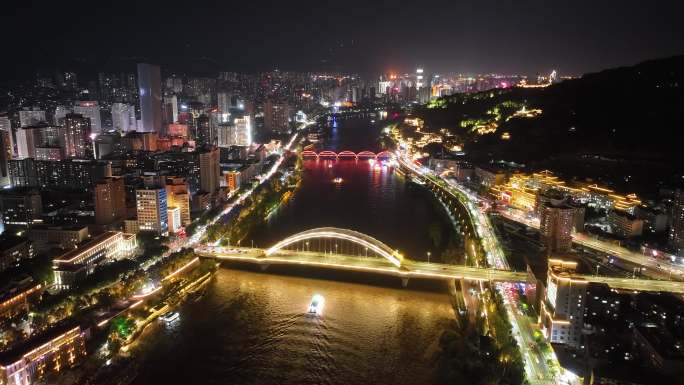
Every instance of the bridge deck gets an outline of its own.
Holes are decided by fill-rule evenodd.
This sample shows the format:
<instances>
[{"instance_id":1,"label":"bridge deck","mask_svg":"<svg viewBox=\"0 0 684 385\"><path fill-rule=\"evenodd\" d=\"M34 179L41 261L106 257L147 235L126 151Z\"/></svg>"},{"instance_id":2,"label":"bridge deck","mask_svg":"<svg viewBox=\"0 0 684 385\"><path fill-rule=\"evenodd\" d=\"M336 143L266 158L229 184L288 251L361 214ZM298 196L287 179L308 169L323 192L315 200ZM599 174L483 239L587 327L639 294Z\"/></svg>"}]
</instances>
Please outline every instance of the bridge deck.
<instances>
[{"instance_id":1,"label":"bridge deck","mask_svg":"<svg viewBox=\"0 0 684 385\"><path fill-rule=\"evenodd\" d=\"M281 250L270 256L265 256L265 250L254 248L233 248L229 249L207 247L196 250L201 256L223 260L250 263L264 265L295 265L354 271L362 271L395 276L402 278L415 278L448 280L453 279L461 279L485 281L501 281L522 282L527 280L527 273L513 271L424 262L404 260L401 268L397 268L385 259L374 257L363 257L348 255L313 252ZM606 284L613 289L640 291L659 291L684 294L684 282L581 275L574 275L573 279L597 283Z\"/></svg>"},{"instance_id":2,"label":"bridge deck","mask_svg":"<svg viewBox=\"0 0 684 385\"><path fill-rule=\"evenodd\" d=\"M501 270L477 268L473 267L411 261L404 261L402 268L397 268L385 259L374 257L363 257L348 255L282 250L275 254L268 256L264 255L265 250L259 249L235 248L236 252L226 251L214 251L206 249L197 249L198 253L203 256L223 260L251 263L264 265L279 264L299 265L353 271L362 271L406 278L438 279L442 280L459 279L490 281L525 281L528 273Z\"/></svg>"}]
</instances>

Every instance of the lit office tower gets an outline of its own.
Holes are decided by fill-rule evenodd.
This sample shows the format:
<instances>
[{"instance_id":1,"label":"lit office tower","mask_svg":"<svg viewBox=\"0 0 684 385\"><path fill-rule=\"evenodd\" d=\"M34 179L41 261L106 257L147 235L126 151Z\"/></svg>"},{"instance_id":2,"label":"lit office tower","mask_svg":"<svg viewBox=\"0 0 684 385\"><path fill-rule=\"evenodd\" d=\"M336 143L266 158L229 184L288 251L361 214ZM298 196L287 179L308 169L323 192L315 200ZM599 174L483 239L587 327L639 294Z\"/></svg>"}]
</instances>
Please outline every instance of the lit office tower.
<instances>
[{"instance_id":1,"label":"lit office tower","mask_svg":"<svg viewBox=\"0 0 684 385\"><path fill-rule=\"evenodd\" d=\"M113 103L111 108L112 120L112 126L114 130L123 133L136 130L137 124L135 114L135 107L131 105L123 103Z\"/></svg>"},{"instance_id":2,"label":"lit office tower","mask_svg":"<svg viewBox=\"0 0 684 385\"><path fill-rule=\"evenodd\" d=\"M138 76L138 83L140 104L141 120L141 127L138 127L139 131L146 132L161 132L162 124L162 113L161 108L162 100L160 67L155 65L143 63L137 64Z\"/></svg>"},{"instance_id":3,"label":"lit office tower","mask_svg":"<svg viewBox=\"0 0 684 385\"><path fill-rule=\"evenodd\" d=\"M684 191L678 189L675 194L672 210L672 225L670 230L669 239L670 245L676 255L684 258Z\"/></svg>"},{"instance_id":4,"label":"lit office tower","mask_svg":"<svg viewBox=\"0 0 684 385\"><path fill-rule=\"evenodd\" d=\"M203 114L195 120L196 130L196 135L195 139L198 147L211 146L215 144L216 134L215 135L214 123L211 117Z\"/></svg>"},{"instance_id":5,"label":"lit office tower","mask_svg":"<svg viewBox=\"0 0 684 385\"><path fill-rule=\"evenodd\" d=\"M217 131L218 143L218 147L243 146L251 146L251 122L250 118L247 114L246 116L234 119L233 124L220 124Z\"/></svg>"},{"instance_id":6,"label":"lit office tower","mask_svg":"<svg viewBox=\"0 0 684 385\"><path fill-rule=\"evenodd\" d=\"M187 183L185 179L181 177L167 177L165 180L165 185L169 207L176 207L180 209L181 222L184 227L191 223L190 210L190 196Z\"/></svg>"},{"instance_id":7,"label":"lit office tower","mask_svg":"<svg viewBox=\"0 0 684 385\"><path fill-rule=\"evenodd\" d=\"M79 101L75 103L73 111L75 114L79 114L90 119L90 125L91 133L97 134L101 133L101 121L100 108L97 101Z\"/></svg>"},{"instance_id":8,"label":"lit office tower","mask_svg":"<svg viewBox=\"0 0 684 385\"><path fill-rule=\"evenodd\" d=\"M424 85L425 87L424 76L424 72L423 68L417 68L416 71L416 89L421 89Z\"/></svg>"},{"instance_id":9,"label":"lit office tower","mask_svg":"<svg viewBox=\"0 0 684 385\"><path fill-rule=\"evenodd\" d=\"M126 217L126 208L124 179L120 177L107 177L95 185L94 193L95 213L95 220L97 224L106 225L122 220Z\"/></svg>"},{"instance_id":10,"label":"lit office tower","mask_svg":"<svg viewBox=\"0 0 684 385\"><path fill-rule=\"evenodd\" d=\"M17 153L19 158L36 158L36 148L40 141L40 134L41 126L26 126L28 127L23 127L17 130L16 134L17 142Z\"/></svg>"},{"instance_id":11,"label":"lit office tower","mask_svg":"<svg viewBox=\"0 0 684 385\"><path fill-rule=\"evenodd\" d=\"M562 203L561 204L547 203L541 207L540 218L540 233L549 253L554 252L565 252L570 250L572 245L572 237L571 235L574 223L575 208Z\"/></svg>"},{"instance_id":12,"label":"lit office tower","mask_svg":"<svg viewBox=\"0 0 684 385\"><path fill-rule=\"evenodd\" d=\"M213 148L199 152L200 176L200 189L207 193L213 193L219 189L220 168L219 163L219 152L218 148Z\"/></svg>"},{"instance_id":13,"label":"lit office tower","mask_svg":"<svg viewBox=\"0 0 684 385\"><path fill-rule=\"evenodd\" d=\"M267 131L271 131L279 133L286 133L289 129L289 121L291 112L290 107L287 103L279 103L268 100L264 105L264 126Z\"/></svg>"},{"instance_id":14,"label":"lit office tower","mask_svg":"<svg viewBox=\"0 0 684 385\"><path fill-rule=\"evenodd\" d=\"M92 149L90 143L90 133L91 135L90 119L79 114L67 114L64 119L64 140L65 156L69 158L77 158L84 159L92 156Z\"/></svg>"},{"instance_id":15,"label":"lit office tower","mask_svg":"<svg viewBox=\"0 0 684 385\"><path fill-rule=\"evenodd\" d=\"M219 122L224 123L228 122L230 119L230 110L233 106L233 95L229 92L220 92L215 96L217 96L218 106Z\"/></svg>"},{"instance_id":16,"label":"lit office tower","mask_svg":"<svg viewBox=\"0 0 684 385\"><path fill-rule=\"evenodd\" d=\"M564 344L577 348L581 346L581 340L587 291L587 281L570 279L576 268L576 262L572 262L550 259L549 263L546 296L542 301L540 318L542 330L549 341L553 343Z\"/></svg>"},{"instance_id":17,"label":"lit office tower","mask_svg":"<svg viewBox=\"0 0 684 385\"><path fill-rule=\"evenodd\" d=\"M5 127L0 126L0 183L0 188L5 186L10 183L9 172L9 161L12 157L13 153L11 137L11 131L4 128ZM0 117L0 120L4 118ZM0 121L0 125L3 124Z\"/></svg>"},{"instance_id":18,"label":"lit office tower","mask_svg":"<svg viewBox=\"0 0 684 385\"><path fill-rule=\"evenodd\" d=\"M46 118L45 111L39 110L33 110L25 109L20 111L19 110L20 125L21 127L32 126L42 122L46 122Z\"/></svg>"},{"instance_id":19,"label":"lit office tower","mask_svg":"<svg viewBox=\"0 0 684 385\"><path fill-rule=\"evenodd\" d=\"M164 96L163 101L163 119L165 124L175 124L178 120L178 99L176 95L171 95L169 96Z\"/></svg>"},{"instance_id":20,"label":"lit office tower","mask_svg":"<svg viewBox=\"0 0 684 385\"><path fill-rule=\"evenodd\" d=\"M136 189L136 206L138 226L140 231L148 231L163 235L168 235L168 205L166 192L166 188L152 188Z\"/></svg>"}]
</instances>

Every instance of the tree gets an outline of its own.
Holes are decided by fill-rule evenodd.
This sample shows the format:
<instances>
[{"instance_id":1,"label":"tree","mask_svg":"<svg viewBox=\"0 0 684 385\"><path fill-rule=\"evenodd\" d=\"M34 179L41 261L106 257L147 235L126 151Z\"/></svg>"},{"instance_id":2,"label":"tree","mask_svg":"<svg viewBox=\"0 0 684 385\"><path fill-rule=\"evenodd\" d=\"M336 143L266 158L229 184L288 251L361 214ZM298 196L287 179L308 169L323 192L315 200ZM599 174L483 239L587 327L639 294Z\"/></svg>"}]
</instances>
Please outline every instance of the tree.
<instances>
[{"instance_id":1,"label":"tree","mask_svg":"<svg viewBox=\"0 0 684 385\"><path fill-rule=\"evenodd\" d=\"M433 222L429 225L428 230L429 236L432 241L435 248L437 248L441 246L442 240L442 227L440 223L438 222Z\"/></svg>"}]
</instances>

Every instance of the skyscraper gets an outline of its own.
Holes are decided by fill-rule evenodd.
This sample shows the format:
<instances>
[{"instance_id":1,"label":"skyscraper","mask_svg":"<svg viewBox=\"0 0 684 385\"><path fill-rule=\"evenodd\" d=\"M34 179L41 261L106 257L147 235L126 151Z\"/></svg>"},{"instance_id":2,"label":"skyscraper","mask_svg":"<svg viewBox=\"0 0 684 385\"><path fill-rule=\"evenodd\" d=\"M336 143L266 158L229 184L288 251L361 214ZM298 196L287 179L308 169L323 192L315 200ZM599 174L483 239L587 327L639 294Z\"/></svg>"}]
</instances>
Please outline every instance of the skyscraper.
<instances>
[{"instance_id":1,"label":"skyscraper","mask_svg":"<svg viewBox=\"0 0 684 385\"><path fill-rule=\"evenodd\" d=\"M569 278L576 269L577 263L573 262L549 259L546 297L541 304L541 312L540 316L542 329L550 342L568 345L577 348L581 345L581 337L584 324L584 315L587 291L587 282L579 280L573 280Z\"/></svg>"},{"instance_id":2,"label":"skyscraper","mask_svg":"<svg viewBox=\"0 0 684 385\"><path fill-rule=\"evenodd\" d=\"M18 129L16 134L17 138L17 150L19 158L35 158L36 154L35 150L39 143L40 139L40 127L36 126L26 126Z\"/></svg>"},{"instance_id":3,"label":"skyscraper","mask_svg":"<svg viewBox=\"0 0 684 385\"><path fill-rule=\"evenodd\" d=\"M9 161L12 157L13 149L12 151L11 131L0 127L0 187L4 187L10 183L9 174Z\"/></svg>"},{"instance_id":4,"label":"skyscraper","mask_svg":"<svg viewBox=\"0 0 684 385\"><path fill-rule=\"evenodd\" d=\"M165 124L172 124L178 121L178 99L176 95L172 95L168 96L164 96L163 110L164 112L163 116Z\"/></svg>"},{"instance_id":5,"label":"skyscraper","mask_svg":"<svg viewBox=\"0 0 684 385\"><path fill-rule=\"evenodd\" d=\"M140 103L141 119L142 127L138 127L139 131L148 132L161 132L162 124L162 116L161 106L162 102L161 83L161 78L160 67L155 65L143 63L137 64L138 76L138 83Z\"/></svg>"},{"instance_id":6,"label":"skyscraper","mask_svg":"<svg viewBox=\"0 0 684 385\"><path fill-rule=\"evenodd\" d=\"M117 177L108 177L96 184L94 192L95 210L95 217L96 223L106 225L124 219L126 215L125 190L124 182L123 178Z\"/></svg>"},{"instance_id":7,"label":"skyscraper","mask_svg":"<svg viewBox=\"0 0 684 385\"><path fill-rule=\"evenodd\" d=\"M291 113L290 106L286 103L279 103L268 100L264 105L264 127L267 131L271 131L279 133L283 133L289 131L289 121Z\"/></svg>"},{"instance_id":8,"label":"skyscraper","mask_svg":"<svg viewBox=\"0 0 684 385\"><path fill-rule=\"evenodd\" d=\"M214 148L207 150L199 151L200 177L200 189L205 192L211 194L215 192L219 189L220 168L219 161L219 152L218 148Z\"/></svg>"},{"instance_id":9,"label":"skyscraper","mask_svg":"<svg viewBox=\"0 0 684 385\"><path fill-rule=\"evenodd\" d=\"M672 224L669 235L669 240L670 246L676 255L684 258L684 191L678 189L675 194L672 210Z\"/></svg>"},{"instance_id":10,"label":"skyscraper","mask_svg":"<svg viewBox=\"0 0 684 385\"><path fill-rule=\"evenodd\" d=\"M541 208L540 219L540 231L543 241L546 246L549 253L556 252L565 252L570 250L572 245L572 237L571 235L574 223L575 208L564 204L545 203Z\"/></svg>"},{"instance_id":11,"label":"skyscraper","mask_svg":"<svg viewBox=\"0 0 684 385\"><path fill-rule=\"evenodd\" d=\"M165 188L152 187L136 190L136 206L138 226L140 231L150 231L162 235L168 234L168 205L166 192Z\"/></svg>"},{"instance_id":12,"label":"skyscraper","mask_svg":"<svg viewBox=\"0 0 684 385\"><path fill-rule=\"evenodd\" d=\"M137 128L137 123L135 115L135 110L134 106L128 104L122 103L113 103L111 108L112 120L112 128L117 131L124 133L131 131L135 131Z\"/></svg>"},{"instance_id":13,"label":"skyscraper","mask_svg":"<svg viewBox=\"0 0 684 385\"><path fill-rule=\"evenodd\" d=\"M74 113L79 114L90 119L90 125L91 133L98 134L102 132L101 125L101 121L100 108L97 101L79 101L75 103L73 111Z\"/></svg>"},{"instance_id":14,"label":"skyscraper","mask_svg":"<svg viewBox=\"0 0 684 385\"><path fill-rule=\"evenodd\" d=\"M233 124L220 124L217 131L218 145L219 147L242 146L251 146L251 121L250 116L246 115L242 117L233 119Z\"/></svg>"},{"instance_id":15,"label":"skyscraper","mask_svg":"<svg viewBox=\"0 0 684 385\"><path fill-rule=\"evenodd\" d=\"M190 196L187 183L184 178L178 177L167 177L165 180L165 185L169 207L176 207L180 209L180 218L182 226L186 226L191 223L190 210Z\"/></svg>"},{"instance_id":16,"label":"skyscraper","mask_svg":"<svg viewBox=\"0 0 684 385\"><path fill-rule=\"evenodd\" d=\"M64 132L65 138L64 142L65 154L67 158L78 158L83 159L92 156L92 149L90 145L90 133L91 135L90 119L79 114L67 114L64 119Z\"/></svg>"},{"instance_id":17,"label":"skyscraper","mask_svg":"<svg viewBox=\"0 0 684 385\"><path fill-rule=\"evenodd\" d=\"M214 127L212 123L211 118L207 115L203 114L195 120L196 130L196 137L195 137L198 147L209 146L215 145L215 141L216 137Z\"/></svg>"}]
</instances>

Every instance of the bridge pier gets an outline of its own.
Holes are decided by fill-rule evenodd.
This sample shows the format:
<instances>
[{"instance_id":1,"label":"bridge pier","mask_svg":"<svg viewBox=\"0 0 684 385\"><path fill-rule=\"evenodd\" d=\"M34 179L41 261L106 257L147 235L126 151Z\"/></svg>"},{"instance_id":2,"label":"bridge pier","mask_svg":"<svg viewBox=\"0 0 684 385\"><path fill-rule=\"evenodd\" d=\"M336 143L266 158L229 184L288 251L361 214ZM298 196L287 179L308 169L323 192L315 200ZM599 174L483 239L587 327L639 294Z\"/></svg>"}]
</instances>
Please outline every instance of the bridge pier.
<instances>
[{"instance_id":1,"label":"bridge pier","mask_svg":"<svg viewBox=\"0 0 684 385\"><path fill-rule=\"evenodd\" d=\"M401 278L401 282L402 288L406 288L407 287L409 282L409 278Z\"/></svg>"}]
</instances>

